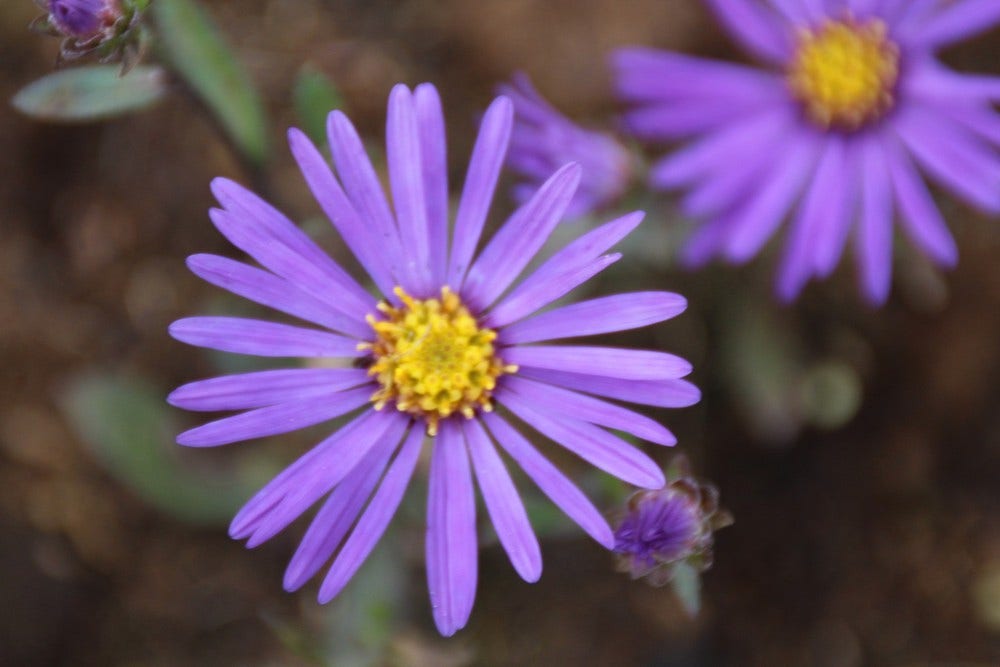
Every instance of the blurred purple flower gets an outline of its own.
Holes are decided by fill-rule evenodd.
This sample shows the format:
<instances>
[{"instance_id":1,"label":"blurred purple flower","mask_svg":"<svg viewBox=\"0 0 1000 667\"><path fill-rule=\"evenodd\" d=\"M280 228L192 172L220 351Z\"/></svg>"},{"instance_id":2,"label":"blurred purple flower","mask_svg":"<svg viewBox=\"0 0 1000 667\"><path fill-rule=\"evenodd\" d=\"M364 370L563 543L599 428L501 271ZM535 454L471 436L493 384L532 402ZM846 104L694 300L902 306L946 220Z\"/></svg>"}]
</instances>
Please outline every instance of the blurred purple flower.
<instances>
[{"instance_id":1,"label":"blurred purple flower","mask_svg":"<svg viewBox=\"0 0 1000 667\"><path fill-rule=\"evenodd\" d=\"M622 49L613 58L618 96L637 106L626 114L626 125L636 137L655 141L693 139L694 143L656 165L649 178L654 188L689 188L682 205L687 214L706 221L684 250L687 262L697 266L716 254L740 263L756 255L790 210L796 207L776 289L786 301L795 298L812 275L826 277L834 268L850 235L853 239L864 294L874 304L885 302L891 285L893 209L913 242L940 266L957 263L957 247L916 167L969 204L991 213L1000 212L1000 164L995 148L1000 142L1000 119L990 105L1000 99L1000 78L957 74L934 57L935 50L1000 23L1000 3L995 0L828 0L819 3L802 0L709 0L721 22L740 44L769 67L765 70L645 49Z\"/></svg>"},{"instance_id":2,"label":"blurred purple flower","mask_svg":"<svg viewBox=\"0 0 1000 667\"><path fill-rule=\"evenodd\" d=\"M526 202L556 169L570 162L577 162L582 168L580 185L567 211L566 218L575 218L612 205L625 193L633 173L630 153L610 135L581 128L549 104L537 91L526 74L518 72L512 79L511 83L498 86L498 93L509 97L514 104L515 118L507 166L526 180L512 191L517 202Z\"/></svg>"},{"instance_id":3,"label":"blurred purple flower","mask_svg":"<svg viewBox=\"0 0 1000 667\"><path fill-rule=\"evenodd\" d=\"M635 578L646 578L654 585L663 585L671 580L676 565L682 562L691 563L699 572L708 569L712 562L713 532L732 523L732 516L718 506L718 493L714 486L701 483L689 474L686 459L677 456L669 484L662 489L636 492L630 499L627 512L615 532L615 553L619 555L619 568Z\"/></svg>"},{"instance_id":4,"label":"blurred purple flower","mask_svg":"<svg viewBox=\"0 0 1000 667\"><path fill-rule=\"evenodd\" d=\"M180 434L178 443L201 448L282 433L357 412L349 422L295 462L247 503L231 523L230 534L254 547L278 533L312 505L327 496L286 570L285 588L298 589L338 552L318 592L321 603L337 596L374 547L398 507L427 435L432 436L426 542L427 575L434 618L441 633L449 636L465 625L472 608L477 580L475 477L494 527L518 574L532 582L541 574L540 550L497 443L564 512L597 541L611 549L614 537L606 521L581 492L504 418L491 411L496 401L529 426L607 472L642 488L662 487L664 475L650 457L605 429L617 429L664 446L676 439L657 422L602 398L666 407L688 406L700 399L698 389L681 378L691 371L687 361L663 352L553 344L549 341L641 327L673 317L685 309L685 299L666 292L642 292L598 298L537 313L621 257L605 252L641 222L637 212L601 226L558 251L521 282L509 289L560 221L579 183L580 166L564 165L499 230L475 257L510 137L514 108L500 96L485 112L451 234L449 230L444 124L438 93L427 83L416 88L394 87L389 100L386 146L392 209L356 130L338 110L328 117L329 141L337 174L300 130L289 130L291 150L316 199L383 297L377 300L279 211L233 181L215 179L212 189L223 208L210 211L217 229L264 268L213 255L192 255L189 268L210 283L315 325L310 328L243 318L197 317L178 320L169 329L175 339L198 346L256 356L354 359L354 367L274 370L215 378L184 385L170 395L171 404L194 411L247 410Z\"/></svg>"},{"instance_id":5,"label":"blurred purple flower","mask_svg":"<svg viewBox=\"0 0 1000 667\"><path fill-rule=\"evenodd\" d=\"M107 26L112 25L121 13L120 5L118 0L48 0L47 7L51 22L61 34L79 39L86 39L93 36Z\"/></svg>"}]
</instances>

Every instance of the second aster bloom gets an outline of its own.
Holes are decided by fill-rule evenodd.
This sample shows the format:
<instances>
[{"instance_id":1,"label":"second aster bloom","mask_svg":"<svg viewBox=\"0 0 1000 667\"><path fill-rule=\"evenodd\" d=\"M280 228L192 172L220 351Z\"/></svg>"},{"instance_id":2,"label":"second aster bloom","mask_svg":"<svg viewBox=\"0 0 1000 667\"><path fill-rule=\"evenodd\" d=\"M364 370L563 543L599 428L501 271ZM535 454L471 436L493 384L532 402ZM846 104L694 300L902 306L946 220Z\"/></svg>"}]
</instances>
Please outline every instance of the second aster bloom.
<instances>
[{"instance_id":1,"label":"second aster bloom","mask_svg":"<svg viewBox=\"0 0 1000 667\"><path fill-rule=\"evenodd\" d=\"M253 547L276 535L312 505L325 498L288 567L284 584L289 591L300 587L333 559L318 593L324 603L339 593L375 546L397 508L428 438L430 465L426 543L427 576L434 619L441 634L450 635L465 625L472 609L477 579L475 480L500 541L517 572L529 582L539 578L542 566L538 543L498 447L595 540L610 549L615 541L609 525L583 494L526 439L512 417L607 472L642 488L660 488L665 480L654 460L607 429L619 430L661 445L672 445L676 439L658 423L612 401L678 408L698 402L699 390L681 378L691 371L687 361L663 352L565 344L553 341L645 326L678 315L687 305L681 296L664 292L640 292L592 299L539 312L620 258L606 252L640 223L641 213L630 214L597 228L553 254L523 280L517 280L563 216L581 178L579 165L563 166L477 251L510 138L513 112L509 99L498 97L484 116L452 227L450 223L443 117L436 89L426 83L413 90L397 85L389 99L386 146L392 208L357 132L342 112L330 114L327 133L337 175L302 131L288 133L292 151L317 201L381 294L375 297L279 211L234 182L217 178L212 189L222 206L210 215L221 234L256 260L262 268L214 255L195 255L188 260L192 271L210 283L304 321L312 327L233 317L193 317L174 322L170 334L183 342L224 351L270 357L354 360L352 367L273 370L208 379L179 387L169 401L188 410L244 410L181 434L178 443L200 448L283 433L351 414L349 422L295 462L250 500L233 520L229 534Z\"/></svg>"},{"instance_id":2,"label":"second aster bloom","mask_svg":"<svg viewBox=\"0 0 1000 667\"><path fill-rule=\"evenodd\" d=\"M937 61L936 50L994 26L1000 19L1000 3L995 0L830 0L822 3L803 0L708 0L733 38L767 66L764 70L646 49L625 49L614 56L618 94L636 106L625 119L634 135L651 140L693 140L691 144L656 165L649 176L653 187L688 189L682 206L688 214L705 222L686 246L686 260L695 266L718 254L738 263L755 256L794 208L777 287L782 298L794 299L811 276L825 277L834 269L849 238L853 242L864 294L872 303L884 303L890 289L894 214L912 241L935 262L948 267L957 261L957 247L921 176L921 171L964 201L989 213L1000 213L1000 118L990 105L1000 99L1000 78L958 74Z\"/></svg>"},{"instance_id":3,"label":"second aster bloom","mask_svg":"<svg viewBox=\"0 0 1000 667\"><path fill-rule=\"evenodd\" d=\"M633 172L630 153L612 135L582 128L550 105L537 91L526 74L518 73L512 79L511 83L498 86L498 92L508 97L514 103L515 117L510 150L507 160L508 167L525 180L513 189L515 200L524 203L555 170L570 162L578 162L582 168L580 185L567 210L567 218L574 218L611 206L626 193Z\"/></svg>"}]
</instances>

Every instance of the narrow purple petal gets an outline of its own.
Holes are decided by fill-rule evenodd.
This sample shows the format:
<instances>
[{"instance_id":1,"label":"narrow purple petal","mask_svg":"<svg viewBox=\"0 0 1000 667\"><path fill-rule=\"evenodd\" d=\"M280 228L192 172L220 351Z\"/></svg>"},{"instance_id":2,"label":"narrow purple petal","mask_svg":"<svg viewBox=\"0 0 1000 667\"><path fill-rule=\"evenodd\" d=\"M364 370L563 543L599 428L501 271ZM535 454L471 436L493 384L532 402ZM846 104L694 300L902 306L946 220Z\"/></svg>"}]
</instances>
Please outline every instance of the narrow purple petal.
<instances>
[{"instance_id":1,"label":"narrow purple petal","mask_svg":"<svg viewBox=\"0 0 1000 667\"><path fill-rule=\"evenodd\" d=\"M375 421L376 428L355 434L353 438L338 438L338 446L329 448L322 458L301 476L298 481L265 516L259 518L252 527L253 532L249 536L247 547L252 548L266 541L284 529L311 506L347 477L367 456L373 448L379 450L398 444L409 421L397 413L388 419Z\"/></svg>"},{"instance_id":2,"label":"narrow purple petal","mask_svg":"<svg viewBox=\"0 0 1000 667\"><path fill-rule=\"evenodd\" d=\"M576 419L600 426L623 431L653 443L668 446L676 445L676 439L671 432L655 421L623 407L569 390L514 376L504 378L504 387L522 397L538 410L547 414L560 414L571 415Z\"/></svg>"},{"instance_id":3,"label":"narrow purple petal","mask_svg":"<svg viewBox=\"0 0 1000 667\"><path fill-rule=\"evenodd\" d=\"M188 257L187 264L192 272L207 282L247 299L304 320L362 340L370 340L374 334L369 324L348 316L290 282L271 273L227 258L208 254L198 254Z\"/></svg>"},{"instance_id":4,"label":"narrow purple petal","mask_svg":"<svg viewBox=\"0 0 1000 667\"><path fill-rule=\"evenodd\" d=\"M448 284L457 286L462 284L475 252L490 208L500 172L507 154L513 122L513 105L507 98L499 97L490 106L484 115L470 161L456 217L448 274Z\"/></svg>"},{"instance_id":5,"label":"narrow purple petal","mask_svg":"<svg viewBox=\"0 0 1000 667\"><path fill-rule=\"evenodd\" d=\"M773 152L762 144L743 148L741 152L732 156L730 164L739 166L723 169L717 169L703 176L682 199L681 208L686 215L694 219L710 218L732 212L753 193L759 191L773 169L775 160Z\"/></svg>"},{"instance_id":6,"label":"narrow purple petal","mask_svg":"<svg viewBox=\"0 0 1000 667\"><path fill-rule=\"evenodd\" d=\"M775 139L783 135L792 124L793 117L790 108L782 106L749 115L746 119L736 122L709 134L675 153L669 158L660 162L650 171L649 181L653 187L667 189L688 185L715 171L731 169L734 163L738 164L741 156L755 154L763 148L773 146Z\"/></svg>"},{"instance_id":7,"label":"narrow purple petal","mask_svg":"<svg viewBox=\"0 0 1000 667\"><path fill-rule=\"evenodd\" d=\"M697 387L684 379L673 379L653 381L628 380L554 370L533 368L523 368L518 371L518 377L530 378L550 384L609 398L658 407L675 408L689 407L699 402L702 394Z\"/></svg>"},{"instance_id":8,"label":"narrow purple petal","mask_svg":"<svg viewBox=\"0 0 1000 667\"><path fill-rule=\"evenodd\" d=\"M284 433L327 421L343 415L365 404L370 398L373 390L368 385L356 389L330 393L324 396L258 408L236 415L220 419L186 431L177 436L177 444L192 447L210 447Z\"/></svg>"},{"instance_id":9,"label":"narrow purple petal","mask_svg":"<svg viewBox=\"0 0 1000 667\"><path fill-rule=\"evenodd\" d=\"M988 75L978 75L960 74L949 69L932 59L926 59L916 63L901 82L901 95L910 98L932 99L948 108L957 101L974 102L1000 101L1000 77Z\"/></svg>"},{"instance_id":10,"label":"narrow purple petal","mask_svg":"<svg viewBox=\"0 0 1000 667\"><path fill-rule=\"evenodd\" d=\"M718 19L734 39L755 56L774 63L783 63L789 56L792 48L791 33L782 23L781 18L766 5L755 0L708 0Z\"/></svg>"},{"instance_id":11,"label":"narrow purple petal","mask_svg":"<svg viewBox=\"0 0 1000 667\"><path fill-rule=\"evenodd\" d=\"M437 285L444 284L446 279L448 247L449 219L448 172L446 154L446 134L441 102L435 86L421 83L414 91L414 99L419 127L423 164L422 168L428 225L428 239L432 282Z\"/></svg>"},{"instance_id":12,"label":"narrow purple petal","mask_svg":"<svg viewBox=\"0 0 1000 667\"><path fill-rule=\"evenodd\" d=\"M937 262L948 267L953 267L958 261L958 248L935 203L910 159L900 147L894 138L888 136L883 143L886 148L888 165L902 224L915 244Z\"/></svg>"},{"instance_id":13,"label":"narrow purple petal","mask_svg":"<svg viewBox=\"0 0 1000 667\"><path fill-rule=\"evenodd\" d=\"M397 84L390 93L386 133L386 151L390 183L403 250L403 267L408 281L402 286L410 293L419 298L426 298L434 295L440 285L436 288L431 284L427 210L422 172L423 166L418 125L412 93L404 84Z\"/></svg>"},{"instance_id":14,"label":"narrow purple petal","mask_svg":"<svg viewBox=\"0 0 1000 667\"><path fill-rule=\"evenodd\" d=\"M722 100L688 101L669 102L662 104L646 105L631 109L622 114L621 121L624 131L630 135L644 141L665 141L681 139L726 127L731 123L758 112L764 107L773 107L775 97L736 104L728 103Z\"/></svg>"},{"instance_id":15,"label":"narrow purple petal","mask_svg":"<svg viewBox=\"0 0 1000 667\"><path fill-rule=\"evenodd\" d=\"M995 0L959 0L937 12L914 36L914 42L933 47L937 47L953 43L987 31L1000 22L1000 4Z\"/></svg>"},{"instance_id":16,"label":"narrow purple petal","mask_svg":"<svg viewBox=\"0 0 1000 667\"><path fill-rule=\"evenodd\" d=\"M502 330L501 337L502 344L522 344L563 338L593 335L642 327L672 318L684 311L687 305L686 299L678 294L666 292L637 292L620 294L579 302L519 321Z\"/></svg>"},{"instance_id":17,"label":"narrow purple petal","mask_svg":"<svg viewBox=\"0 0 1000 667\"><path fill-rule=\"evenodd\" d=\"M899 114L894 123L894 127L916 159L933 177L960 197L988 212L1000 212L1000 162L995 153L979 142L965 130L946 117L921 108L911 106Z\"/></svg>"},{"instance_id":18,"label":"narrow purple petal","mask_svg":"<svg viewBox=\"0 0 1000 667\"><path fill-rule=\"evenodd\" d=\"M817 142L811 134L803 133L790 137L787 152L776 159L777 163L760 191L750 198L744 207L735 214L724 249L728 258L736 262L743 262L755 255L779 226L805 181L812 173L818 154Z\"/></svg>"},{"instance_id":19,"label":"narrow purple petal","mask_svg":"<svg viewBox=\"0 0 1000 667\"><path fill-rule=\"evenodd\" d=\"M460 427L453 418L442 421L439 434L434 442L430 469L426 537L426 553L428 585L433 616L439 632L444 636L451 636L465 625L471 612L477 583L477 547L474 492L466 446Z\"/></svg>"},{"instance_id":20,"label":"narrow purple petal","mask_svg":"<svg viewBox=\"0 0 1000 667\"><path fill-rule=\"evenodd\" d=\"M556 253L516 287L495 306L485 319L485 325L494 328L499 328L523 318L564 295L617 259L612 256L600 257L603 253L627 235L640 223L644 216L644 212L633 212L599 227L575 240Z\"/></svg>"},{"instance_id":21,"label":"narrow purple petal","mask_svg":"<svg viewBox=\"0 0 1000 667\"><path fill-rule=\"evenodd\" d=\"M827 212L818 222L815 233L813 265L815 274L821 277L827 277L833 271L841 257L854 221L860 195L860 180L862 147L864 141L846 140L840 144L842 151L840 166L830 167L835 176L830 190L838 195L829 199ZM832 144L827 153L827 157L837 158L835 149Z\"/></svg>"},{"instance_id":22,"label":"narrow purple petal","mask_svg":"<svg viewBox=\"0 0 1000 667\"><path fill-rule=\"evenodd\" d=\"M644 453L621 439L596 426L566 417L553 418L539 411L527 400L509 391L502 390L497 393L497 400L525 422L547 437L576 454L596 467L626 482L640 487L653 489L663 487L665 480L662 471L656 463Z\"/></svg>"},{"instance_id":23,"label":"narrow purple petal","mask_svg":"<svg viewBox=\"0 0 1000 667\"><path fill-rule=\"evenodd\" d=\"M866 144L862 158L861 189L861 214L857 233L858 253L863 293L875 306L884 303L889 293L891 279L892 257L892 193L884 150L879 142L871 141Z\"/></svg>"},{"instance_id":24,"label":"narrow purple petal","mask_svg":"<svg viewBox=\"0 0 1000 667\"><path fill-rule=\"evenodd\" d=\"M169 332L175 339L192 345L229 352L270 357L359 357L369 353L357 350L357 340L326 332L254 319L206 316L185 318L170 324Z\"/></svg>"},{"instance_id":25,"label":"narrow purple petal","mask_svg":"<svg viewBox=\"0 0 1000 667\"><path fill-rule=\"evenodd\" d=\"M689 374L692 369L690 363L679 357L664 352L591 346L575 346L539 345L535 346L517 346L505 349L503 353L505 362L521 366L566 371L632 380L658 380L678 378Z\"/></svg>"},{"instance_id":26,"label":"narrow purple petal","mask_svg":"<svg viewBox=\"0 0 1000 667\"><path fill-rule=\"evenodd\" d=\"M374 298L303 232L283 214L255 194L228 179L217 178L212 181L212 191L227 212L211 211L209 216L219 229L233 244L249 254L263 266L308 291L318 290L313 296L326 300L346 314L363 321L365 316L374 306Z\"/></svg>"},{"instance_id":27,"label":"narrow purple petal","mask_svg":"<svg viewBox=\"0 0 1000 667\"><path fill-rule=\"evenodd\" d=\"M527 582L535 582L541 577L542 561L539 545L518 492L504 464L481 424L476 420L466 420L462 425L471 456L476 478L492 523L499 539L517 573Z\"/></svg>"},{"instance_id":28,"label":"narrow purple petal","mask_svg":"<svg viewBox=\"0 0 1000 667\"><path fill-rule=\"evenodd\" d=\"M235 539L243 539L251 535L259 524L275 506L279 504L286 495L302 486L303 481L307 479L317 465L321 465L329 456L330 451L339 447L342 441L349 441L361 434L371 431L384 432L392 415L369 409L312 448L287 467L252 497L240 510L232 520L229 531L230 536Z\"/></svg>"},{"instance_id":29,"label":"narrow purple petal","mask_svg":"<svg viewBox=\"0 0 1000 667\"><path fill-rule=\"evenodd\" d=\"M935 108L936 112L945 114L952 120L990 143L996 147L1000 148L1000 116L987 103L963 105L952 100L948 103L943 102Z\"/></svg>"},{"instance_id":30,"label":"narrow purple petal","mask_svg":"<svg viewBox=\"0 0 1000 667\"><path fill-rule=\"evenodd\" d=\"M373 447L361 462L334 489L312 521L288 565L283 580L284 590L293 591L301 587L327 562L350 529L378 482L393 450L398 443L387 439ZM320 603L328 602L321 597Z\"/></svg>"},{"instance_id":31,"label":"narrow purple petal","mask_svg":"<svg viewBox=\"0 0 1000 667\"><path fill-rule=\"evenodd\" d=\"M362 225L368 225L376 240L375 251L380 251L394 281L399 284L405 276L401 264L404 252L397 227L380 182L363 143L351 122L341 111L335 110L328 115L327 126L329 143L336 168L345 191L360 219ZM390 295L391 291L383 294Z\"/></svg>"},{"instance_id":32,"label":"narrow purple petal","mask_svg":"<svg viewBox=\"0 0 1000 667\"><path fill-rule=\"evenodd\" d=\"M551 501L576 523L596 541L608 549L612 548L614 543L613 533L602 515L579 489L549 461L542 455L519 433L505 421L495 414L484 414L483 419L498 442Z\"/></svg>"},{"instance_id":33,"label":"narrow purple petal","mask_svg":"<svg viewBox=\"0 0 1000 667\"><path fill-rule=\"evenodd\" d=\"M720 249L725 243L732 227L733 219L732 211L725 214L719 215L698 226L685 242L681 250L679 259L682 266L688 269L699 268L719 253Z\"/></svg>"},{"instance_id":34,"label":"narrow purple petal","mask_svg":"<svg viewBox=\"0 0 1000 667\"><path fill-rule=\"evenodd\" d=\"M385 294L391 294L396 282L392 276L392 268L387 260L390 254L385 251L386 240L370 229L370 225L363 220L334 176L326 160L304 133L292 127L288 133L289 146L309 187L320 206L347 245L380 290Z\"/></svg>"},{"instance_id":35,"label":"narrow purple petal","mask_svg":"<svg viewBox=\"0 0 1000 667\"><path fill-rule=\"evenodd\" d=\"M382 536L398 507L414 471L425 437L422 425L415 425L386 475L378 490L338 555L326 576L319 591L319 600L324 603L335 598L364 562Z\"/></svg>"},{"instance_id":36,"label":"narrow purple petal","mask_svg":"<svg viewBox=\"0 0 1000 667\"><path fill-rule=\"evenodd\" d=\"M260 371L217 377L185 384L172 392L167 399L171 405L188 410L207 411L242 410L316 398L371 382L365 370L349 368L316 368Z\"/></svg>"},{"instance_id":37,"label":"narrow purple petal","mask_svg":"<svg viewBox=\"0 0 1000 667\"><path fill-rule=\"evenodd\" d=\"M520 208L494 236L470 269L462 288L462 295L477 312L486 309L512 283L545 242L562 217L579 184L581 169L578 164L571 163L558 170L535 194L527 204Z\"/></svg>"}]
</instances>

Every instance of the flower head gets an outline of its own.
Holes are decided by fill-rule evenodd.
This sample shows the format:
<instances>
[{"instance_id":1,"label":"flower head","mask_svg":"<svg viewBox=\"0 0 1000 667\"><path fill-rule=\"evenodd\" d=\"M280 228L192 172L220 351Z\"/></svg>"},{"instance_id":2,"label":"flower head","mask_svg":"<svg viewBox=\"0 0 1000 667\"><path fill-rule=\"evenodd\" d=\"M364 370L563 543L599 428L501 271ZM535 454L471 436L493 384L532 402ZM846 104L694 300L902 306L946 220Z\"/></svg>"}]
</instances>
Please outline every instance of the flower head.
<instances>
[{"instance_id":1,"label":"flower head","mask_svg":"<svg viewBox=\"0 0 1000 667\"><path fill-rule=\"evenodd\" d=\"M123 75L141 58L145 43L145 34L141 23L142 11L146 3L140 3L136 0L36 0L47 12L32 22L31 27L36 31L62 38L57 64L76 60L96 54L100 62L121 61Z\"/></svg>"},{"instance_id":2,"label":"flower head","mask_svg":"<svg viewBox=\"0 0 1000 667\"><path fill-rule=\"evenodd\" d=\"M695 266L718 254L738 263L755 256L794 208L776 289L784 299L794 299L812 276L826 277L835 267L849 238L853 240L864 296L873 303L884 303L890 288L894 213L911 240L936 263L951 267L957 260L957 247L917 168L967 203L991 213L1000 213L1000 119L990 105L1000 99L1000 78L957 74L936 60L935 50L1000 23L1000 3L984 0L901 2L897 0L836 0L822 4L797 0L709 0L720 20L738 42L766 65L763 70L645 49L622 49L614 59L619 96L636 107L626 114L626 125L637 137L653 140L692 140L691 144L656 165L649 176L653 187L688 189L682 205L687 214L704 222L685 248L685 259Z\"/></svg>"},{"instance_id":3,"label":"flower head","mask_svg":"<svg viewBox=\"0 0 1000 667\"><path fill-rule=\"evenodd\" d=\"M120 7L117 0L48 0L48 10L52 22L63 35L84 39L91 37L104 27L114 23L120 13Z\"/></svg>"},{"instance_id":4,"label":"flower head","mask_svg":"<svg viewBox=\"0 0 1000 667\"><path fill-rule=\"evenodd\" d=\"M629 499L627 512L616 530L614 551L618 556L620 569L629 573L634 578L646 578L654 585L663 585L672 579L675 565L682 562L692 563L699 572L708 569L712 562L713 532L732 523L731 514L719 508L717 491L714 486L701 483L689 474L685 460L677 456L680 461L673 466L679 470L665 487L659 490L639 491Z\"/></svg>"},{"instance_id":5,"label":"flower head","mask_svg":"<svg viewBox=\"0 0 1000 667\"><path fill-rule=\"evenodd\" d=\"M625 193L633 174L630 153L611 135L581 128L554 108L537 92L527 75L518 72L511 82L498 87L498 92L510 98L514 104L515 120L507 165L525 180L514 189L514 198L523 204L556 169L570 162L578 162L583 169L580 185L567 211L567 218L578 217L614 204Z\"/></svg>"},{"instance_id":6,"label":"flower head","mask_svg":"<svg viewBox=\"0 0 1000 667\"><path fill-rule=\"evenodd\" d=\"M212 188L223 208L211 210L212 221L232 243L252 256L263 268L213 255L192 255L188 266L206 281L313 325L305 326L233 317L193 317L174 322L169 330L177 340L204 347L256 356L355 359L351 367L272 370L215 378L184 385L170 395L170 403L190 410L242 412L181 433L177 442L193 447L213 446L282 433L350 414L350 419L261 490L234 518L229 534L254 546L277 534L313 504L325 498L288 567L284 584L290 590L297 589L333 559L318 594L322 603L335 597L376 545L400 501L427 438L431 448L426 544L427 572L434 619L445 636L463 627L472 609L477 577L475 478L496 531L517 572L529 582L541 576L541 552L498 446L564 511L601 545L613 547L612 529L585 496L522 435L513 418L615 476L643 488L663 486L663 473L649 457L606 429L620 430L661 445L674 444L674 437L658 423L606 399L677 408L698 402L699 390L681 378L690 371L689 363L668 353L555 343L551 341L640 327L673 317L686 307L683 297L665 292L640 292L592 299L539 312L620 258L606 252L637 225L643 215L633 213L598 227L552 255L522 281L516 281L564 215L580 180L579 165L561 167L476 253L510 138L513 110L509 99L499 97L484 115L453 225L449 225L444 126L437 90L426 83L413 90L398 85L390 95L386 146L392 209L353 124L337 110L329 116L328 129L336 176L315 146L298 129L288 132L292 151L316 199L381 294L375 297L281 213L234 182L217 178Z\"/></svg>"}]
</instances>

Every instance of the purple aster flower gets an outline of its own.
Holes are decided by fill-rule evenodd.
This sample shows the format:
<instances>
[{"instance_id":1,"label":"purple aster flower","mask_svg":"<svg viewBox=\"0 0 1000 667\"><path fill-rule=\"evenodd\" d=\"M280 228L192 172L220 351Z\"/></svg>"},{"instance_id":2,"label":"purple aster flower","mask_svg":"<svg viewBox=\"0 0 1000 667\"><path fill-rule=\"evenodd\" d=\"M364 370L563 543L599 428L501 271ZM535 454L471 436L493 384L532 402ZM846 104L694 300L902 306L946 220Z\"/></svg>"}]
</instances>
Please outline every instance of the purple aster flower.
<instances>
[{"instance_id":1,"label":"purple aster flower","mask_svg":"<svg viewBox=\"0 0 1000 667\"><path fill-rule=\"evenodd\" d=\"M714 486L701 483L689 474L686 459L679 456L673 467L679 470L670 483L662 489L636 492L629 500L627 512L615 532L614 552L619 556L619 568L635 578L646 578L654 585L663 585L671 580L676 565L686 561L701 571L708 569L712 562L713 532L732 523L731 514L719 508L717 491Z\"/></svg>"},{"instance_id":2,"label":"purple aster flower","mask_svg":"<svg viewBox=\"0 0 1000 667\"><path fill-rule=\"evenodd\" d=\"M394 87L389 100L386 148L391 207L360 139L348 118L336 110L328 118L329 142L337 175L302 131L289 130L290 147L316 199L382 296L373 296L279 211L233 181L215 179L212 189L223 208L210 211L214 224L231 242L255 259L262 269L212 254L191 256L188 266L205 281L314 325L304 326L232 317L196 317L175 321L169 332L180 341L217 350L263 356L355 360L352 367L273 370L210 379L182 386L170 395L170 403L190 410L244 410L180 434L178 443L201 448L278 434L350 414L349 422L306 453L252 498L233 520L229 533L255 547L279 532L312 505L325 498L288 567L283 584L289 590L297 589L333 559L319 590L319 601L328 602L344 587L378 541L399 504L427 437L431 441L426 543L427 574L433 615L441 634L450 635L465 625L473 604L477 578L475 478L500 541L521 577L534 582L542 573L539 546L497 445L592 538L610 549L614 536L603 517L577 488L529 442L511 416L607 472L639 487L658 488L666 481L655 462L607 429L619 430L664 446L676 441L660 424L606 399L666 407L690 406L699 399L698 389L682 379L692 369L685 360L663 352L562 344L553 341L644 326L678 315L687 305L681 296L660 291L602 297L538 312L620 258L606 251L639 224L641 212L606 223L558 251L511 288L565 213L581 178L578 164L561 167L476 253L510 138L514 110L508 98L499 97L484 115L451 232L442 110L436 89L427 83L416 88ZM496 414L498 404L511 414Z\"/></svg>"},{"instance_id":3,"label":"purple aster flower","mask_svg":"<svg viewBox=\"0 0 1000 667\"><path fill-rule=\"evenodd\" d=\"M94 35L107 25L113 24L121 12L118 0L48 0L47 7L51 21L61 34L81 39L85 39Z\"/></svg>"},{"instance_id":4,"label":"purple aster flower","mask_svg":"<svg viewBox=\"0 0 1000 667\"><path fill-rule=\"evenodd\" d=\"M649 176L653 187L689 189L682 206L688 215L706 221L685 247L686 261L696 265L717 254L739 263L755 255L794 207L776 289L784 299L794 299L811 276L826 277L834 268L849 237L853 240L864 295L875 304L884 302L890 289L893 213L914 243L939 265L953 266L958 249L918 170L969 204L991 213L1000 212L1000 120L990 104L1000 99L1000 79L952 72L935 58L936 50L1000 23L1000 3L995 0L771 0L709 0L724 26L739 43L767 66L764 70L645 49L624 49L614 56L618 94L635 106L625 118L635 136L653 140L694 140L688 146L656 165Z\"/></svg>"},{"instance_id":5,"label":"purple aster flower","mask_svg":"<svg viewBox=\"0 0 1000 667\"><path fill-rule=\"evenodd\" d=\"M519 73L513 76L512 83L498 86L498 92L510 98L514 105L515 119L507 165L525 180L512 190L516 201L522 203L528 200L554 171L569 162L578 162L582 168L580 184L566 214L568 218L578 217L611 205L625 193L633 172L630 153L610 135L581 128L555 109L537 91L526 74Z\"/></svg>"}]
</instances>

